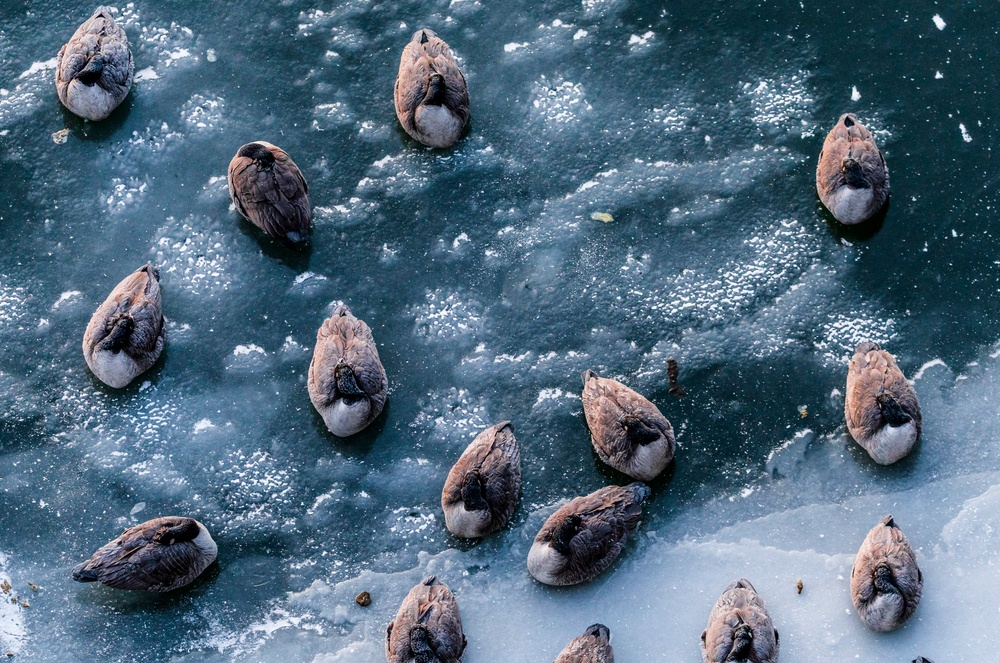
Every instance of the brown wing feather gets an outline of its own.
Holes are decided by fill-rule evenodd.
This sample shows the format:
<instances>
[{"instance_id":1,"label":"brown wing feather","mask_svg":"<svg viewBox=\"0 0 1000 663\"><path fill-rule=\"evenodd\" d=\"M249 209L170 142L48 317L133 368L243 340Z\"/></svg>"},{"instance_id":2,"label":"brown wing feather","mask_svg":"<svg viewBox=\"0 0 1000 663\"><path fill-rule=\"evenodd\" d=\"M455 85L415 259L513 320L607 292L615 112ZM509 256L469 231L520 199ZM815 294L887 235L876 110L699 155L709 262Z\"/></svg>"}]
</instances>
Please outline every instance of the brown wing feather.
<instances>
[{"instance_id":1,"label":"brown wing feather","mask_svg":"<svg viewBox=\"0 0 1000 663\"><path fill-rule=\"evenodd\" d=\"M166 545L153 540L157 533L169 527L174 527L189 519L169 517L154 519L128 529L116 539L101 547L82 567L86 571L96 573L98 582L119 589L154 591L166 591L187 583L201 572L206 566L202 553L194 543L187 541Z\"/></svg>"},{"instance_id":2,"label":"brown wing feather","mask_svg":"<svg viewBox=\"0 0 1000 663\"><path fill-rule=\"evenodd\" d=\"M413 660L410 647L410 632L414 625L421 624L429 632L431 645L441 663L458 663L466 646L457 602L449 588L431 575L412 588L403 601L396 616L387 629L386 656L389 663L408 663Z\"/></svg>"},{"instance_id":3,"label":"brown wing feather","mask_svg":"<svg viewBox=\"0 0 1000 663\"><path fill-rule=\"evenodd\" d=\"M344 306L345 316L336 311L317 331L317 341L309 373L310 390L314 392L328 404L336 395L336 381L335 368L342 362L348 364L354 372L358 385L372 401L372 419L378 416L385 404L387 393L387 377L379 356L371 330L367 324L354 316Z\"/></svg>"},{"instance_id":4,"label":"brown wing feather","mask_svg":"<svg viewBox=\"0 0 1000 663\"><path fill-rule=\"evenodd\" d=\"M521 453L508 420L489 427L480 433L466 449L450 471L443 490L443 507L448 507L462 502L462 484L465 477L470 471L478 471L483 480L491 523L490 532L503 527L516 509L521 481Z\"/></svg>"},{"instance_id":5,"label":"brown wing feather","mask_svg":"<svg viewBox=\"0 0 1000 663\"><path fill-rule=\"evenodd\" d=\"M886 393L892 396L906 413L914 419L918 434L921 428L921 415L916 393L899 368L893 356L873 343L861 343L849 364L845 402L845 416L850 433L858 441L866 440L885 424L876 397Z\"/></svg>"},{"instance_id":6,"label":"brown wing feather","mask_svg":"<svg viewBox=\"0 0 1000 663\"><path fill-rule=\"evenodd\" d=\"M284 239L291 233L297 233L304 237L310 235L312 212L307 193L308 189L304 176L284 150L264 141L255 141L267 147L276 160L271 168L261 168L255 160L249 157L235 156L230 163L228 173L229 192L238 211L255 225L272 237Z\"/></svg>"},{"instance_id":7,"label":"brown wing feather","mask_svg":"<svg viewBox=\"0 0 1000 663\"><path fill-rule=\"evenodd\" d=\"M445 106L458 117L464 126L469 120L469 97L467 84L464 75L458 66L448 44L428 30L420 30L415 33L403 51L394 88L394 104L398 119L408 134L421 141L421 133L416 126L416 112L427 95L432 74L437 73L442 76L445 86ZM425 43L420 43L422 32L430 36Z\"/></svg>"},{"instance_id":8,"label":"brown wing feather","mask_svg":"<svg viewBox=\"0 0 1000 663\"><path fill-rule=\"evenodd\" d=\"M569 585L597 575L608 567L620 554L626 538L639 524L641 517L641 505L649 490L639 483L626 486L607 486L585 496L575 498L555 512L545 523L535 538L535 542L550 542L561 523L575 515L580 517L582 521L580 532L569 541L570 554L563 574Z\"/></svg>"}]
</instances>

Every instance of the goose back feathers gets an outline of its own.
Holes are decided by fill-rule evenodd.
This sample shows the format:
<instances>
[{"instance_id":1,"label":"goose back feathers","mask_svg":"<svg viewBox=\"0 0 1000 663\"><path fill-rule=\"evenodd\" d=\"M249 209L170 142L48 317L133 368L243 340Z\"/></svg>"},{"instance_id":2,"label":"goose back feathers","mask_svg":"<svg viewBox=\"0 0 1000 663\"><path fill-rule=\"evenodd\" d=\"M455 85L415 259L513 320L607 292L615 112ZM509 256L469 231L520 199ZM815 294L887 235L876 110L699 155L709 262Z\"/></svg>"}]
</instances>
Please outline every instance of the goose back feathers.
<instances>
[{"instance_id":1,"label":"goose back feathers","mask_svg":"<svg viewBox=\"0 0 1000 663\"><path fill-rule=\"evenodd\" d=\"M600 377L589 369L582 374L584 386L582 398L585 417L590 431L592 444L601 460L617 470L642 481L650 481L662 472L674 458L675 438L671 424L651 402L637 392L614 380Z\"/></svg>"},{"instance_id":2,"label":"goose back feathers","mask_svg":"<svg viewBox=\"0 0 1000 663\"><path fill-rule=\"evenodd\" d=\"M558 656L554 663L615 663L614 650L610 643L610 630L602 624L595 624L587 628L584 634L573 639Z\"/></svg>"},{"instance_id":3,"label":"goose back feathers","mask_svg":"<svg viewBox=\"0 0 1000 663\"><path fill-rule=\"evenodd\" d=\"M134 78L134 64L125 31L112 19L110 7L99 7L89 19L79 26L68 42L60 49L57 59L55 79L58 97L64 106L78 116L95 121L103 120L127 97Z\"/></svg>"},{"instance_id":4,"label":"goose back feathers","mask_svg":"<svg viewBox=\"0 0 1000 663\"><path fill-rule=\"evenodd\" d=\"M355 317L346 305L338 305L332 315L319 329L307 381L310 399L331 432L339 437L346 437L361 431L376 419L385 405L387 394L387 379L370 329L364 321Z\"/></svg>"},{"instance_id":5,"label":"goose back feathers","mask_svg":"<svg viewBox=\"0 0 1000 663\"><path fill-rule=\"evenodd\" d=\"M114 388L123 388L136 377L150 368L160 356L165 343L165 331L157 269L148 263L120 282L94 313L85 331L82 344L84 357L90 370L103 382Z\"/></svg>"},{"instance_id":6,"label":"goose back feathers","mask_svg":"<svg viewBox=\"0 0 1000 663\"><path fill-rule=\"evenodd\" d=\"M624 487L606 486L586 496L573 499L550 516L537 534L529 551L527 563L529 571L536 580L549 585L572 585L590 580L608 568L621 552L628 536L640 523L642 503L650 496L650 488L637 482Z\"/></svg>"},{"instance_id":7,"label":"goose back feathers","mask_svg":"<svg viewBox=\"0 0 1000 663\"><path fill-rule=\"evenodd\" d=\"M849 364L845 400L845 414L848 430L857 443L879 464L892 464L909 454L921 433L921 414L917 395L898 367L893 356L872 342L861 342Z\"/></svg>"},{"instance_id":8,"label":"goose back feathers","mask_svg":"<svg viewBox=\"0 0 1000 663\"><path fill-rule=\"evenodd\" d=\"M821 200L837 220L845 224L861 223L873 217L884 206L889 194L889 177L886 163L871 134L853 113L843 114L825 139L819 159L816 176L817 190Z\"/></svg>"},{"instance_id":9,"label":"goose back feathers","mask_svg":"<svg viewBox=\"0 0 1000 663\"><path fill-rule=\"evenodd\" d=\"M749 581L741 578L728 586L711 611L707 627L701 636L703 656L706 663L777 663L779 651L779 637L767 611L763 600Z\"/></svg>"},{"instance_id":10,"label":"goose back feathers","mask_svg":"<svg viewBox=\"0 0 1000 663\"><path fill-rule=\"evenodd\" d=\"M441 501L447 527L456 537L473 538L484 536L503 527L516 509L521 480L520 451L509 421L504 421L488 428L479 434L466 449L449 473L442 492Z\"/></svg>"},{"instance_id":11,"label":"goose back feathers","mask_svg":"<svg viewBox=\"0 0 1000 663\"><path fill-rule=\"evenodd\" d=\"M173 516L154 519L128 529L119 537L97 550L89 560L75 567L71 576L78 582L99 582L108 586L121 589L167 592L189 584L217 558L217 547L208 530L199 522L191 518Z\"/></svg>"},{"instance_id":12,"label":"goose back feathers","mask_svg":"<svg viewBox=\"0 0 1000 663\"><path fill-rule=\"evenodd\" d=\"M311 235L312 212L308 196L308 186L300 170L284 150L265 141L256 141L242 146L230 162L228 170L228 185L231 198L238 212L271 237L293 244L305 242Z\"/></svg>"},{"instance_id":13,"label":"goose back feathers","mask_svg":"<svg viewBox=\"0 0 1000 663\"><path fill-rule=\"evenodd\" d=\"M914 552L902 530L897 526L891 515L887 515L868 533L859 550L851 574L851 595L853 604L865 625L874 631L885 632L898 628L914 613L921 598L923 580Z\"/></svg>"},{"instance_id":14,"label":"goose back feathers","mask_svg":"<svg viewBox=\"0 0 1000 663\"><path fill-rule=\"evenodd\" d=\"M460 661L467 643L462 628L461 618L456 600L449 588L434 576L430 576L413 587L404 599L393 621L387 626L385 652L388 663L456 663Z\"/></svg>"},{"instance_id":15,"label":"goose back feathers","mask_svg":"<svg viewBox=\"0 0 1000 663\"><path fill-rule=\"evenodd\" d=\"M469 119L469 96L465 78L458 66L447 43L438 37L431 30L424 29L416 31L403 51L394 90L394 100L397 117L407 133L422 144L437 148L445 148L454 145L458 140Z\"/></svg>"}]
</instances>

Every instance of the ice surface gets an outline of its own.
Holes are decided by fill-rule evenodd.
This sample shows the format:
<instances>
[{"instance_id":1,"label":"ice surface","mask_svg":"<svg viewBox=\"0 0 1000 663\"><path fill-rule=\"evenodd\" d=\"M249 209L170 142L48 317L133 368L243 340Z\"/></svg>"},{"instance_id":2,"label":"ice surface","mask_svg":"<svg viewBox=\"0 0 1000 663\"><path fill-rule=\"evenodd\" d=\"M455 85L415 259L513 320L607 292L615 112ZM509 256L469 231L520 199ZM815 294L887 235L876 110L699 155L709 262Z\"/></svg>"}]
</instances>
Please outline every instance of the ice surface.
<instances>
[{"instance_id":1,"label":"ice surface","mask_svg":"<svg viewBox=\"0 0 1000 663\"><path fill-rule=\"evenodd\" d=\"M990 9L963 9L948 21L949 44L912 35L926 19L879 10L848 26L835 2L791 10L766 2L736 9L709 3L656 7L628 0L581 0L493 5L472 0L424 0L412 4L249 0L237 12L219 3L129 3L117 9L133 46L138 82L124 105L104 123L83 122L60 108L51 78L57 49L94 7L71 1L57 13L0 7L0 227L0 514L0 574L31 607L0 601L0 646L29 661L103 660L200 661L380 661L385 628L409 587L429 573L439 573L457 595L471 646L465 661L545 661L596 620L610 625L620 660L700 661L699 636L718 593L737 576L750 577L769 604L782 638L782 661L992 660L989 619L996 607L1000 401L994 173L988 168L996 93L982 73L998 67ZM589 367L646 394L672 420L679 443L676 465L657 482L642 524L613 568L588 586L560 590L537 585L525 571L526 552L543 519L565 500L626 478L605 468L593 452L582 414L580 372ZM71 583L68 570L131 524L170 513L192 515L208 525L219 545L219 561L188 589L162 597ZM317 329L339 301L370 324L390 381L389 405L370 429L346 441L330 435L308 399L306 377ZM148 260L160 268L168 342L162 360L125 390L110 390L90 375L81 354L82 329L116 283ZM923 404L924 436L912 455L894 467L878 467L844 432L845 363L860 340L875 340L894 353ZM469 134L452 150L425 150L396 126L391 95L401 48L424 25L447 39L463 61L473 103ZM510 418L523 454L522 500L508 528L478 543L455 540L444 527L439 494L448 470L479 430ZM267 138L289 151L308 181L316 228L309 251L290 251L239 217L230 204L225 169L240 144ZM847 229L832 221L815 196L814 173L822 138L848 106L871 128L892 170L894 195L885 219L871 228ZM914 543L926 580L924 600L908 626L888 636L865 632L846 595L851 562L865 531L891 511ZM665 365L676 358L686 397L670 396ZM362 589L374 596L367 609L353 602ZM868 50L871 29L879 34L879 58Z\"/></svg>"}]
</instances>

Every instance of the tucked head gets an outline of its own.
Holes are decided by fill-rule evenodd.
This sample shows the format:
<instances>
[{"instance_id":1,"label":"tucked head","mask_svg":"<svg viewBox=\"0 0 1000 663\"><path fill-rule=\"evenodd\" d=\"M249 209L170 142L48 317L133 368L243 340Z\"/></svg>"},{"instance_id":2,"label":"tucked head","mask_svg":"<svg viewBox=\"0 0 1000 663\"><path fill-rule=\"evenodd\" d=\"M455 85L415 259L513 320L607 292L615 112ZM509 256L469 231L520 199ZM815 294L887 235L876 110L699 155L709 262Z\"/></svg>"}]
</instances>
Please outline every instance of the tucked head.
<instances>
[{"instance_id":1,"label":"tucked head","mask_svg":"<svg viewBox=\"0 0 1000 663\"><path fill-rule=\"evenodd\" d=\"M412 35L411 40L412 41L422 44L426 43L437 36L432 30L426 29L422 29L417 31Z\"/></svg>"},{"instance_id":2,"label":"tucked head","mask_svg":"<svg viewBox=\"0 0 1000 663\"><path fill-rule=\"evenodd\" d=\"M253 159L266 166L273 165L275 161L274 157L270 150L263 144L256 142L243 145L237 154L238 157L244 157Z\"/></svg>"},{"instance_id":3,"label":"tucked head","mask_svg":"<svg viewBox=\"0 0 1000 663\"><path fill-rule=\"evenodd\" d=\"M587 628L584 635L592 636L609 643L610 637L610 632L609 628L602 624L598 623Z\"/></svg>"}]
</instances>

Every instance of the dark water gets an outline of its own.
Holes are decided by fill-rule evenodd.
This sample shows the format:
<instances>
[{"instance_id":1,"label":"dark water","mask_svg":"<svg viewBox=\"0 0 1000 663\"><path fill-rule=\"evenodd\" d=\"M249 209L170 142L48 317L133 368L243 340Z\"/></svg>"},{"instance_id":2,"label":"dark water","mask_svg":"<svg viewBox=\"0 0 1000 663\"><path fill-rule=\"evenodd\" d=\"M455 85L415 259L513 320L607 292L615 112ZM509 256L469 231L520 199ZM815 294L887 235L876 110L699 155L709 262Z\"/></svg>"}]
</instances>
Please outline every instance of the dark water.
<instances>
[{"instance_id":1,"label":"dark water","mask_svg":"<svg viewBox=\"0 0 1000 663\"><path fill-rule=\"evenodd\" d=\"M380 660L384 628L409 586L436 572L457 592L470 644L466 661L550 661L569 639L597 620L609 624L621 660L699 661L699 636L714 600L733 577L748 576L767 599L782 639L782 661L976 659L993 652L987 621L995 608L998 491L996 349L1000 263L992 228L996 211L997 8L988 3L554 2L137 3L119 7L140 77L127 101L102 124L84 122L62 109L54 92L52 59L93 5L4 1L0 8L0 453L0 574L31 607L0 603L0 646L27 660ZM579 402L580 372L587 368L621 379L657 403L677 428L680 448L671 476L657 481L642 529L613 570L584 588L556 591L533 583L523 565L530 539L559 501L626 478L603 467L591 450ZM73 584L68 569L131 524L168 513L193 515L212 529L220 561L189 589L159 597ZM372 429L345 442L328 435L306 394L305 377L316 330L339 300L371 325L390 381L390 405ZM164 359L128 389L116 393L94 380L80 354L81 335L92 312L118 281L148 259L159 265L169 334ZM924 409L924 438L914 454L894 467L880 468L844 436L842 394L847 356L863 338L883 342L915 384ZM511 418L523 452L523 503L507 531L472 546L447 535L438 501L446 472L478 429ZM452 151L425 151L398 128L391 93L401 49L417 27L431 27L452 45L469 79L473 119L468 137ZM311 252L291 253L259 233L230 210L225 167L241 143L266 138L287 150L308 178L316 225ZM854 554L867 529L891 510L915 544L927 582L921 607L908 627L887 637L866 633L851 609L846 587ZM836 225L814 194L815 161L827 130L847 110L872 128L891 170L892 201L882 224L856 232ZM667 395L666 359L679 360L686 398ZM367 610L352 603L363 588L375 598Z\"/></svg>"}]
</instances>

